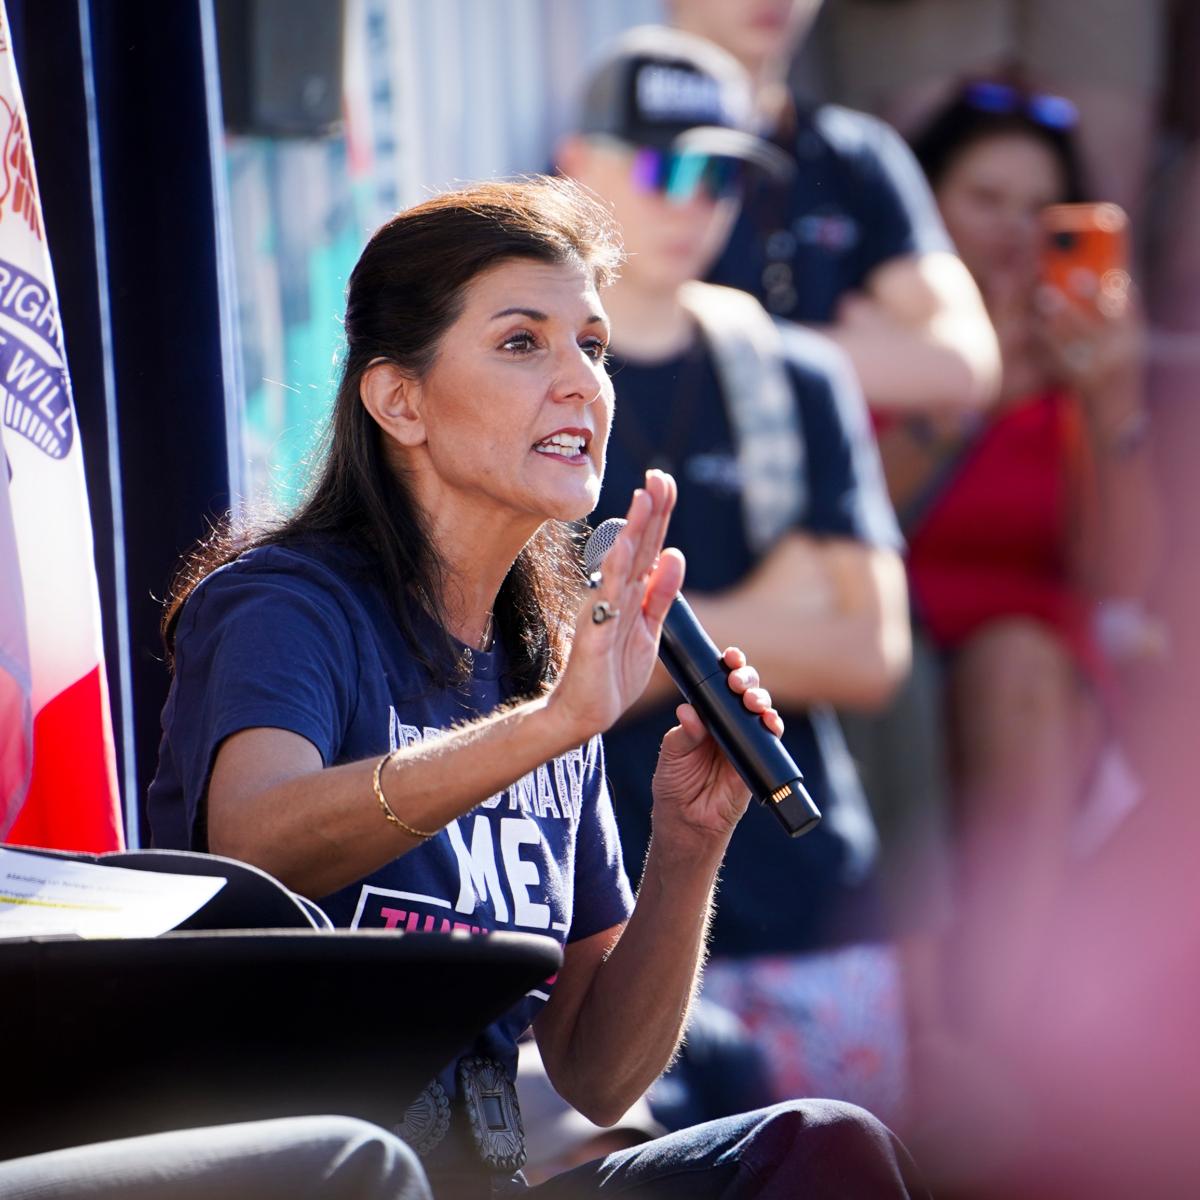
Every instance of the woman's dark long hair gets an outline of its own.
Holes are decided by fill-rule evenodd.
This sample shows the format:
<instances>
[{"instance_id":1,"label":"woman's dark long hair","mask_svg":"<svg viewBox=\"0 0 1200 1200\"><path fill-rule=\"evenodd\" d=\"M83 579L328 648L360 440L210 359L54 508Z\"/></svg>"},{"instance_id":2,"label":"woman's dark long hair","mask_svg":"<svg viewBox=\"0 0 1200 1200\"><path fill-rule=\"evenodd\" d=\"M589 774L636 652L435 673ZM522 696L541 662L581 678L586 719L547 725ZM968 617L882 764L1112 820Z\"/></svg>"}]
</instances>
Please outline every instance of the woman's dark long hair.
<instances>
[{"instance_id":1,"label":"woman's dark long hair","mask_svg":"<svg viewBox=\"0 0 1200 1200\"><path fill-rule=\"evenodd\" d=\"M1027 136L1045 145L1058 161L1065 184L1064 202L1086 200L1087 189L1074 127L1073 106L1059 97L1042 96L1015 83L979 80L966 83L945 106L933 114L924 127L911 138L912 150L934 190L967 148L991 138L1016 134ZM1038 116L1042 110L1058 119L1052 121ZM1009 101L997 103L997 98L1008 95Z\"/></svg>"},{"instance_id":2,"label":"woman's dark long hair","mask_svg":"<svg viewBox=\"0 0 1200 1200\"><path fill-rule=\"evenodd\" d=\"M296 514L272 526L236 529L228 519L184 559L172 585L161 626L169 660L173 663L175 623L194 588L214 570L256 547L332 539L357 549L386 596L411 650L437 681L448 682L462 669L449 633L434 647L415 633L420 612L436 616L442 608L443 568L422 516L405 482L388 464L381 430L360 400L360 379L370 363L383 358L419 379L434 365L444 333L461 312L465 289L478 274L510 258L585 265L600 287L610 281L622 255L615 227L605 210L570 180L537 177L522 181L487 183L444 194L397 214L371 237L349 279L345 320L346 353L331 420L308 494ZM562 666L578 591L578 547L569 525L548 520L521 552L502 585L495 608L496 627L508 651L511 677L517 695L543 691Z\"/></svg>"}]
</instances>

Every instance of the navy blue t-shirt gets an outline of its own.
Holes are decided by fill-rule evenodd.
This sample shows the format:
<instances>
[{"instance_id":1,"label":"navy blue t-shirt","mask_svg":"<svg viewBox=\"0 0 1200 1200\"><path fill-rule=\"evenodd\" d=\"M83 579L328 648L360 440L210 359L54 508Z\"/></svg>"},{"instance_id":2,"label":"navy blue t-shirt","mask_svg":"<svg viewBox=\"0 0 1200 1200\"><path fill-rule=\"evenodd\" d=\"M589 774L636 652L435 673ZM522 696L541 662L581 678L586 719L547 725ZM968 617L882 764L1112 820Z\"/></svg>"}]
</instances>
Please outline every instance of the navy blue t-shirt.
<instances>
[{"instance_id":1,"label":"navy blue t-shirt","mask_svg":"<svg viewBox=\"0 0 1200 1200\"><path fill-rule=\"evenodd\" d=\"M878 940L887 935L875 879L877 840L868 808L833 712L822 706L805 711L783 711L786 744L824 818L804 837L791 841L767 809L753 803L732 838L723 867L711 942L714 955L798 953L856 941ZM686 592L718 592L742 582L758 559L746 539L736 447L712 360L702 340L671 361L650 365L612 357L610 364L617 402L601 498L592 523L623 513L648 464L672 469L680 492L666 540L687 557ZM804 444L806 507L796 528L812 535L855 539L878 545L898 545L899 536L883 484L865 407L847 363L827 339L800 329L791 338L787 370L794 388ZM643 863L650 830L650 779L661 738L674 721L675 700L607 732L607 764L627 870L635 878Z\"/></svg>"},{"instance_id":2,"label":"navy blue t-shirt","mask_svg":"<svg viewBox=\"0 0 1200 1200\"><path fill-rule=\"evenodd\" d=\"M379 588L366 576L356 555L333 545L256 549L206 578L187 600L177 626L175 674L164 711L158 770L147 798L153 843L162 847L206 851L205 797L213 761L224 738L249 727L275 727L295 732L315 745L325 766L379 757L390 749L441 736L448 728L492 711L509 697L503 649L473 653L472 679L461 688L434 686L401 637ZM424 931L464 930L479 934L503 930L542 934L565 944L622 923L633 908L605 779L602 743L598 737L527 774L402 857L348 887L317 900L338 926ZM481 1035L472 1052L493 1055L515 1073L516 1041L548 999L552 982L530 991L518 1005ZM452 1097L456 1091L453 1066L439 1077ZM377 808L368 786L360 801L368 811Z\"/></svg>"},{"instance_id":3,"label":"navy blue t-shirt","mask_svg":"<svg viewBox=\"0 0 1200 1200\"><path fill-rule=\"evenodd\" d=\"M753 293L773 315L804 323L822 324L833 320L839 299L848 291L862 289L874 269L893 258L952 249L924 176L907 145L891 127L871 116L832 105L797 108L795 125L777 135L778 144L795 161L795 174L783 183L760 177L751 182L730 238L709 279Z\"/></svg>"}]
</instances>

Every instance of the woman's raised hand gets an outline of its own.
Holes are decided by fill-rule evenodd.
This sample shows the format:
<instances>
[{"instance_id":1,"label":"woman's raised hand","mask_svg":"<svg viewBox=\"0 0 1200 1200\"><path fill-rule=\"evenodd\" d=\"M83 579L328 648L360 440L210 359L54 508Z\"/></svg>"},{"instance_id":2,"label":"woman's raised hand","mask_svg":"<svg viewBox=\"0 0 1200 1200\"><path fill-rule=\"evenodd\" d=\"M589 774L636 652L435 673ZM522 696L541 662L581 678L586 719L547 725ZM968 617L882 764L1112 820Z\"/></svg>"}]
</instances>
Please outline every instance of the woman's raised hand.
<instances>
[{"instance_id":1,"label":"woman's raised hand","mask_svg":"<svg viewBox=\"0 0 1200 1200\"><path fill-rule=\"evenodd\" d=\"M625 525L603 561L599 585L589 590L579 612L569 660L549 699L552 707L578 733L580 742L609 728L643 691L654 668L663 621L684 580L684 559L678 551L662 549L677 490L673 477L660 471L647 471L644 487L634 492Z\"/></svg>"},{"instance_id":2,"label":"woman's raised hand","mask_svg":"<svg viewBox=\"0 0 1200 1200\"><path fill-rule=\"evenodd\" d=\"M1046 286L1040 291L1038 301L1041 318L1039 329L1042 347L1054 373L1085 400L1085 410L1096 399L1106 399L1114 391L1131 387L1141 376L1144 352L1144 323L1137 298L1130 284L1105 291L1097 288L1090 305L1074 302L1055 289Z\"/></svg>"}]
</instances>

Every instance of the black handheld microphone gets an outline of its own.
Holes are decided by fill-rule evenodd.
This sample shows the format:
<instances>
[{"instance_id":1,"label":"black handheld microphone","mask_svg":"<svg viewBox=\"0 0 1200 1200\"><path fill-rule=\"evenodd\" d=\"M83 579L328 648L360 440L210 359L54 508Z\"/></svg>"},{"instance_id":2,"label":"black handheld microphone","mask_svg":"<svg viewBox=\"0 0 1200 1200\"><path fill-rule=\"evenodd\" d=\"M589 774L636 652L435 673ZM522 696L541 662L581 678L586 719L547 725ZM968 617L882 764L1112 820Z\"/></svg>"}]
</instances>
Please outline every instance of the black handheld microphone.
<instances>
[{"instance_id":1,"label":"black handheld microphone","mask_svg":"<svg viewBox=\"0 0 1200 1200\"><path fill-rule=\"evenodd\" d=\"M796 837L812 829L822 817L802 783L802 774L778 737L764 726L759 715L746 710L741 697L730 690L727 681L728 671L716 647L681 594L675 599L665 618L658 655L683 695L696 710L714 739L744 780L755 798L772 810L790 836ZM585 568L589 574L597 570L625 523L619 517L603 521L591 535L584 550Z\"/></svg>"}]
</instances>

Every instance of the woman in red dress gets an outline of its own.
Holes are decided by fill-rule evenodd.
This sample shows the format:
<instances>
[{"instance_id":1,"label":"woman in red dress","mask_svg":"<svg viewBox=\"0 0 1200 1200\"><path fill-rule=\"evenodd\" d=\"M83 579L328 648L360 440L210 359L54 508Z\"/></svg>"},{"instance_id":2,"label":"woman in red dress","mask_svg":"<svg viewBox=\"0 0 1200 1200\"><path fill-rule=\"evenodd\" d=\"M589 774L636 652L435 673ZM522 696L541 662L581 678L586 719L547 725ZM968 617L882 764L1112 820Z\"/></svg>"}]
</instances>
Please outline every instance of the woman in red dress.
<instances>
[{"instance_id":1,"label":"woman in red dress","mask_svg":"<svg viewBox=\"0 0 1200 1200\"><path fill-rule=\"evenodd\" d=\"M997 405L973 426L908 421L881 428L881 446L892 492L910 542L909 570L915 612L946 657L946 698L958 814L960 893L955 983L969 1031L990 1039L1018 1035L1024 1006L1035 998L1039 928L1064 876L1072 827L1103 740L1109 665L1096 637L1098 613L1136 614L1154 564L1156 535L1136 308L1127 286L1103 289L1080 302L1047 285L1038 270L1043 208L1081 197L1069 102L1031 94L1003 84L974 84L936 118L916 144L950 235L985 297L1002 349L1003 385Z\"/></svg>"}]
</instances>

